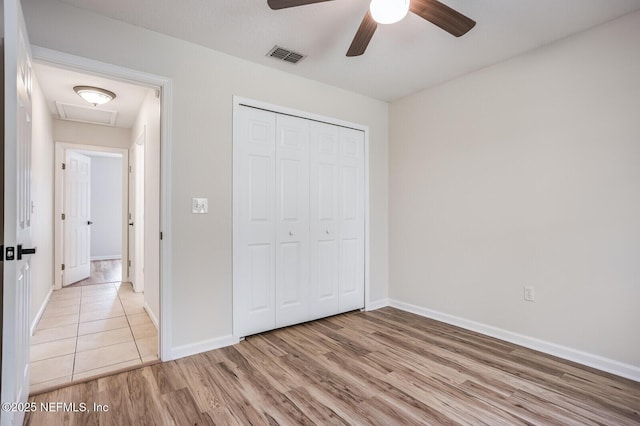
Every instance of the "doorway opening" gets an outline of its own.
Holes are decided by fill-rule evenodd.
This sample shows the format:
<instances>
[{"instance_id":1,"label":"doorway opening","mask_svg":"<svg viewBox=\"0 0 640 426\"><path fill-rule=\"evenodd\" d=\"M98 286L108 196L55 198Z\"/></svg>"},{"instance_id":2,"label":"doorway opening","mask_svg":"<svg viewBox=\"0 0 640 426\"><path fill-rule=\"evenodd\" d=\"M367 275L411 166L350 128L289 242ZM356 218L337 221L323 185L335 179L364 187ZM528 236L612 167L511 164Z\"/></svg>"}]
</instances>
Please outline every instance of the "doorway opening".
<instances>
[{"instance_id":1,"label":"doorway opening","mask_svg":"<svg viewBox=\"0 0 640 426\"><path fill-rule=\"evenodd\" d=\"M62 184L56 181L56 198L62 198L61 203L63 216L61 227L63 232L61 236L64 270L61 269L62 276L61 283L63 287L101 284L128 280L128 274L122 269L123 259L126 264L135 253L122 249L128 242L130 232L126 224L128 201L133 197L127 197L128 187L126 180L128 174L128 160L126 151L99 147L88 149L78 149L72 144L61 144L63 161L55 161L64 165Z\"/></svg>"},{"instance_id":2,"label":"doorway opening","mask_svg":"<svg viewBox=\"0 0 640 426\"><path fill-rule=\"evenodd\" d=\"M55 142L55 177L52 189L55 215L53 289L44 301L32 326L31 351L31 393L134 367L159 360L160 310L160 138L161 92L159 86L143 85L36 61L34 69L53 119L52 138ZM115 100L102 107L89 106L71 90L77 84L105 87L117 94Z\"/></svg>"}]
</instances>

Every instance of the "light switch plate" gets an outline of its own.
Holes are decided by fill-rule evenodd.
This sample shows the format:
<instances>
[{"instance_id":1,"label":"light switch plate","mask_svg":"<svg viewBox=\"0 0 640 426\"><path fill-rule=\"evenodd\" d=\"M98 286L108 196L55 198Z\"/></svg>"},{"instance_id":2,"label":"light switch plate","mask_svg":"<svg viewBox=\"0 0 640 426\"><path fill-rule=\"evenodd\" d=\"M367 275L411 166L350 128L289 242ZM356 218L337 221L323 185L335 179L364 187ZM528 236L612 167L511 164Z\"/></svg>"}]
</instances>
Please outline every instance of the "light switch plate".
<instances>
[{"instance_id":1,"label":"light switch plate","mask_svg":"<svg viewBox=\"0 0 640 426\"><path fill-rule=\"evenodd\" d=\"M204 214L208 213L208 199L206 198L192 198L192 213L195 214Z\"/></svg>"}]
</instances>

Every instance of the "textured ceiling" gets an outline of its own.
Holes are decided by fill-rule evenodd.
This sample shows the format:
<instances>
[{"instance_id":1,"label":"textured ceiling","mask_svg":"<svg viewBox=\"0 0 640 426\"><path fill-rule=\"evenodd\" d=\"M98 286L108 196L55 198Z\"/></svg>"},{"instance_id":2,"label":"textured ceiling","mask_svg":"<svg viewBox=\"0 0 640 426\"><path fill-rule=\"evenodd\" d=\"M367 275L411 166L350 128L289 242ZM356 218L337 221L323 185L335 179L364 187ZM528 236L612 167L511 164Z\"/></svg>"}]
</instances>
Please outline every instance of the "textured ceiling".
<instances>
[{"instance_id":1,"label":"textured ceiling","mask_svg":"<svg viewBox=\"0 0 640 426\"><path fill-rule=\"evenodd\" d=\"M251 61L357 92L382 100L389 101L473 71L600 24L640 8L640 0L442 0L448 5L477 21L476 27L463 37L456 38L411 13L399 23L379 26L365 54L361 57L347 58L345 54L369 4L368 0L337 0L278 11L270 10L265 0L62 0L67 3L116 19L189 41ZM276 44L308 55L305 59L295 65L264 56Z\"/></svg>"}]
</instances>

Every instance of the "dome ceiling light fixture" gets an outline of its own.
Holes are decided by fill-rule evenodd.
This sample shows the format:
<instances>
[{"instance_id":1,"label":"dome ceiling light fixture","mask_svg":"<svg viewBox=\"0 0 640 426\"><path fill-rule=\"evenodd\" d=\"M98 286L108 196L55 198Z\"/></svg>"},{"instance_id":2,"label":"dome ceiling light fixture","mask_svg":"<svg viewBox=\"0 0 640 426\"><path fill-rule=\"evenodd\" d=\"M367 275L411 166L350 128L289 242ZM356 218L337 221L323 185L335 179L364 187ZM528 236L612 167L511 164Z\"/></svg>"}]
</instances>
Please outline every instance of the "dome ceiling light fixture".
<instances>
[{"instance_id":1,"label":"dome ceiling light fixture","mask_svg":"<svg viewBox=\"0 0 640 426\"><path fill-rule=\"evenodd\" d=\"M108 90L92 86L76 86L72 88L78 95L86 101L94 106L94 107L108 102L112 100L116 97L116 94Z\"/></svg>"}]
</instances>

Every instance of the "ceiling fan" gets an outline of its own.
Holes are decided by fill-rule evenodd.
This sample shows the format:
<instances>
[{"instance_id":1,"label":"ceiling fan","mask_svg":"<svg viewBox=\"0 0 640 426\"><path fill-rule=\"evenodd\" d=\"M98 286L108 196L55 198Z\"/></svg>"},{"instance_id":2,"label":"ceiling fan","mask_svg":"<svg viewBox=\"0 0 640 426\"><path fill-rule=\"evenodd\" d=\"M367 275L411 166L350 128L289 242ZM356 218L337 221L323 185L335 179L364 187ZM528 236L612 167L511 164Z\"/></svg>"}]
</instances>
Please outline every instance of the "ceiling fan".
<instances>
[{"instance_id":1,"label":"ceiling fan","mask_svg":"<svg viewBox=\"0 0 640 426\"><path fill-rule=\"evenodd\" d=\"M370 7L363 19L346 54L347 57L359 56L363 54L377 28L378 23L389 24L400 21L410 11L457 37L464 35L475 26L476 22L437 0L372 0ZM267 0L269 7L274 10L289 8L322 2L331 0Z\"/></svg>"}]
</instances>

